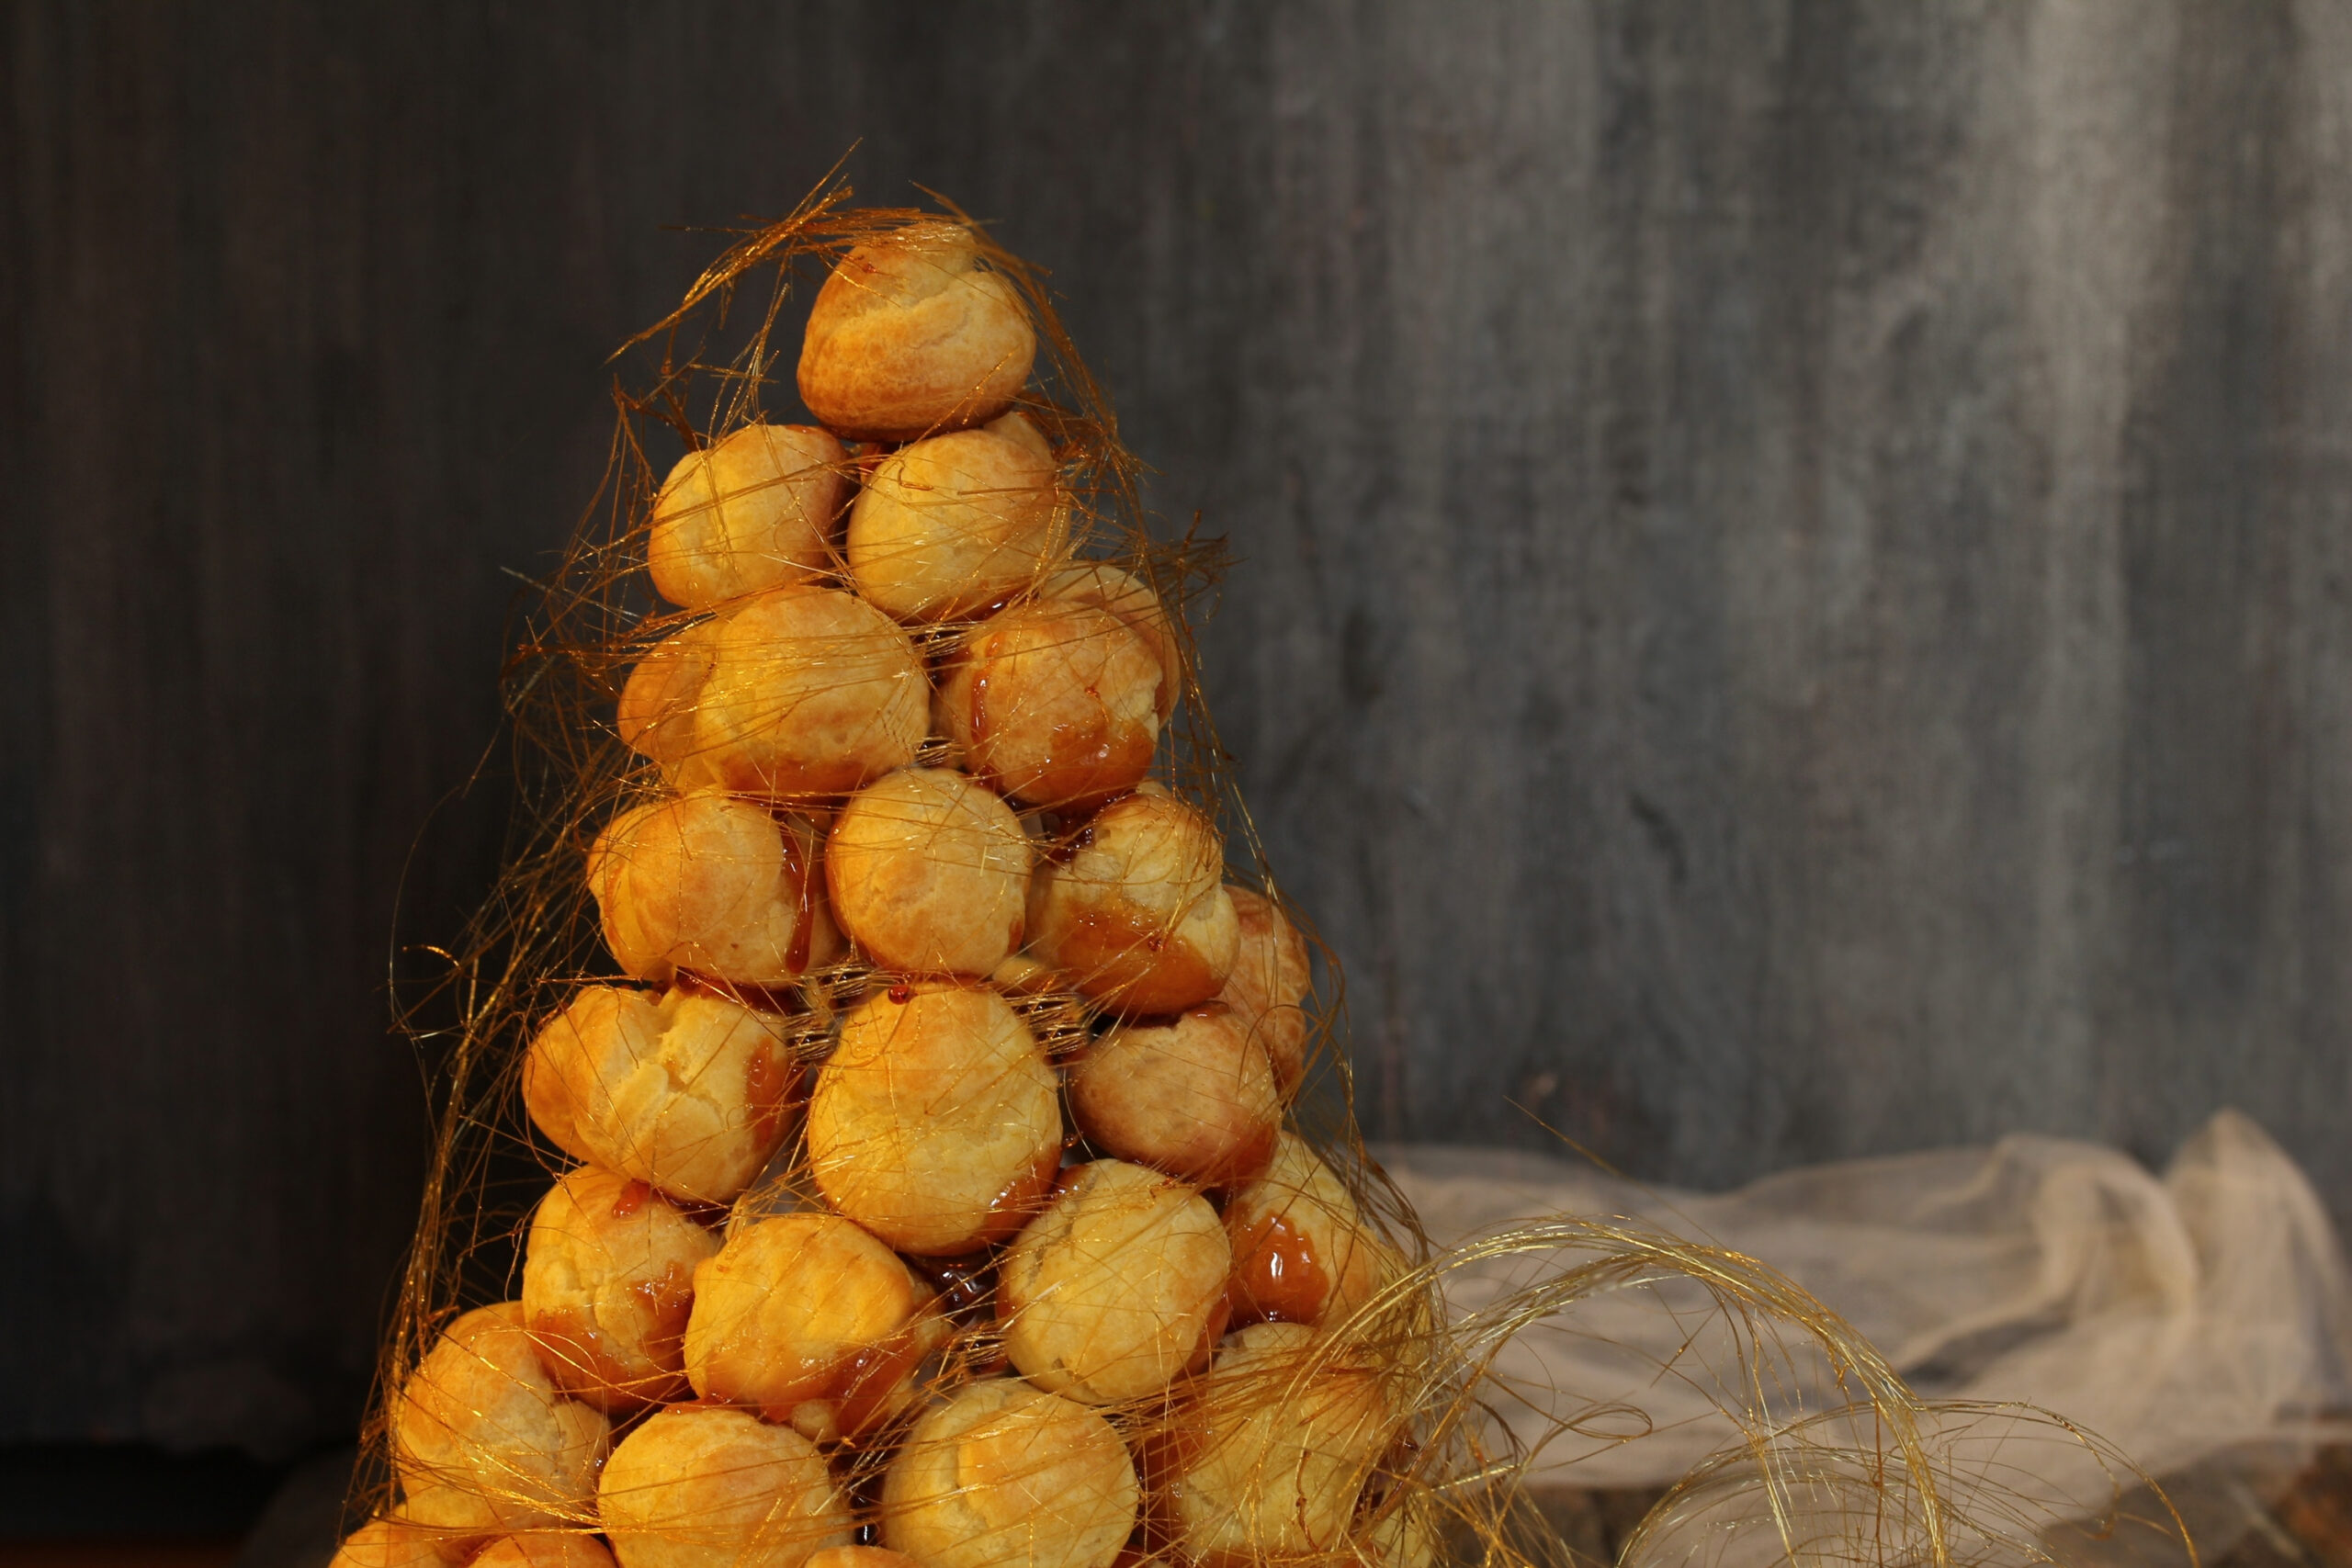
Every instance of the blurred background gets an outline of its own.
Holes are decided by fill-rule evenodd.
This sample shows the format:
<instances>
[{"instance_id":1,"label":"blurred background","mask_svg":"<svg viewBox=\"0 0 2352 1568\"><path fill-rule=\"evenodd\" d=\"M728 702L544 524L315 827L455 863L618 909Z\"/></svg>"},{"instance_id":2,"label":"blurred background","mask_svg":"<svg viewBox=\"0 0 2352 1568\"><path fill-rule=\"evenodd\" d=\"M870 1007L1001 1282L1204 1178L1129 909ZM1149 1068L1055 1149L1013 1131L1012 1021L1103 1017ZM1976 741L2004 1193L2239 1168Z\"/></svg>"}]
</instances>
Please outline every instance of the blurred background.
<instances>
[{"instance_id":1,"label":"blurred background","mask_svg":"<svg viewBox=\"0 0 2352 1568\"><path fill-rule=\"evenodd\" d=\"M0 237L0 463L7 495L0 668L0 1533L101 1514L233 1535L292 1461L349 1436L416 1201L425 1122L415 1055L389 1031L394 944L447 940L494 875L502 820L495 685L512 612L594 493L612 426L613 348L669 307L736 222L782 215L840 159L865 200L952 197L1053 276L1067 324L1116 404L1165 527L1225 535L1239 560L1201 631L1210 700L1283 883L1344 960L1364 1125L1381 1138L1555 1147L1555 1129L1636 1177L1716 1189L1800 1163L2047 1132L2109 1142L2154 1163L2220 1107L2242 1108L2299 1158L2342 1224L2352 1194L2352 9L2257 0L1411 4L77 5L8 6Z\"/></svg>"}]
</instances>

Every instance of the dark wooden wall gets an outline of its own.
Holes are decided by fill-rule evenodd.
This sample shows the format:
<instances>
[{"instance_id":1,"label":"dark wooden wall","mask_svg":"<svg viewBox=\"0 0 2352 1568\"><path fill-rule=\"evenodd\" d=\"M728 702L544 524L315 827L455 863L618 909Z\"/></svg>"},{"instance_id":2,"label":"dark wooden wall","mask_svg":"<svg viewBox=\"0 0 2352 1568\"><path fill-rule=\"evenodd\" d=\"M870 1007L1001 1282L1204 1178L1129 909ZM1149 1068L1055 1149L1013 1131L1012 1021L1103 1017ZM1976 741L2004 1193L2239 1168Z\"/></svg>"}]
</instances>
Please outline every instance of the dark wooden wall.
<instances>
[{"instance_id":1,"label":"dark wooden wall","mask_svg":"<svg viewBox=\"0 0 2352 1568\"><path fill-rule=\"evenodd\" d=\"M513 584L566 533L601 471L610 347L673 299L715 243L663 228L784 210L852 142L865 195L948 192L1048 267L1172 519L1200 508L1244 558L1205 636L1213 701L1284 877L1346 957L1371 1130L1420 1138L1540 1140L1532 1111L1645 1176L1721 1184L1792 1162L2041 1130L2113 1139L2154 1157L2222 1104L2249 1110L2352 1212L2352 13L2328 3L1681 4L390 5L15 5L5 24L5 496L0 812L0 1438L143 1438L288 1451L342 1430L357 1403L419 1163L421 1100L382 988L404 865L406 937L446 935L493 869L496 784L433 815L494 736L493 682Z\"/></svg>"}]
</instances>

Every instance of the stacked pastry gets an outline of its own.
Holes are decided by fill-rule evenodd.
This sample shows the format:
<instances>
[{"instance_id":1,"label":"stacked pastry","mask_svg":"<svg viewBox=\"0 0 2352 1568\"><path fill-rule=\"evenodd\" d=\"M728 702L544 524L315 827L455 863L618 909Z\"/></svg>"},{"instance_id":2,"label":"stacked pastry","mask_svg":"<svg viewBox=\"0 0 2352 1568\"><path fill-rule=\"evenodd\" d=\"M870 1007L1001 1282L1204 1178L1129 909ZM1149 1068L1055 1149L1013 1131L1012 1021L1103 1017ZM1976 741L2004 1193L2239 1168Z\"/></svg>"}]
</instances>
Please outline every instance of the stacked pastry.
<instances>
[{"instance_id":1,"label":"stacked pastry","mask_svg":"<svg viewBox=\"0 0 2352 1568\"><path fill-rule=\"evenodd\" d=\"M1374 1484L1401 1423L1351 1327L1389 1272L1346 1187L1284 1122L1306 1069L1307 950L1272 899L1228 883L1213 818L1152 775L1185 671L1168 609L1135 574L1080 554L1084 528L1054 441L1021 406L1036 340L1022 299L958 224L900 229L846 255L816 299L797 377L818 426L747 423L679 462L652 507L650 580L683 624L636 664L618 705L619 731L661 784L602 826L585 868L619 983L587 985L536 1033L521 1085L537 1132L575 1161L531 1219L519 1298L456 1317L399 1390L390 1411L400 1506L345 1542L344 1562L620 1563L627 1568L1108 1568L1124 1555L1204 1565L1425 1558Z\"/></svg>"}]
</instances>

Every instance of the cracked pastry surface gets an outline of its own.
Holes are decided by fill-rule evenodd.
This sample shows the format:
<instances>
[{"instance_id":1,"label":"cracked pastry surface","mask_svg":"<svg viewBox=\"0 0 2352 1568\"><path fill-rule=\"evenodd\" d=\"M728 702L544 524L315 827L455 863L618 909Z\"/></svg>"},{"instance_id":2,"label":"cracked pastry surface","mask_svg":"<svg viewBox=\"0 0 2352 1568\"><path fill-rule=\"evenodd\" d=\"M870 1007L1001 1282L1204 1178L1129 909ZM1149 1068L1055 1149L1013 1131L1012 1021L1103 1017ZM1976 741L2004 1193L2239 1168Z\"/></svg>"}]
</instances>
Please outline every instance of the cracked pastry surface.
<instances>
[{"instance_id":1,"label":"cracked pastry surface","mask_svg":"<svg viewBox=\"0 0 2352 1568\"><path fill-rule=\"evenodd\" d=\"M655 499L647 549L649 571L658 592L673 604L696 610L783 583L821 576L831 566L832 533L847 491L845 450L837 437L820 427L752 423L733 432L709 447L687 453L673 466Z\"/></svg>"},{"instance_id":2,"label":"cracked pastry surface","mask_svg":"<svg viewBox=\"0 0 2352 1568\"><path fill-rule=\"evenodd\" d=\"M848 436L902 441L992 420L1008 407L1026 380L1036 351L1034 328L1011 280L984 265L970 230L958 222L922 222L853 249L827 278L811 310L796 379L805 404L822 423Z\"/></svg>"},{"instance_id":3,"label":"cracked pastry surface","mask_svg":"<svg viewBox=\"0 0 2352 1568\"><path fill-rule=\"evenodd\" d=\"M824 1548L848 1543L854 1527L849 1506L825 1459L809 1441L787 1427L767 1425L747 1412L718 1407L673 1406L651 1416L616 1448L597 1486L598 1516L622 1568L799 1568Z\"/></svg>"},{"instance_id":4,"label":"cracked pastry surface","mask_svg":"<svg viewBox=\"0 0 2352 1568\"><path fill-rule=\"evenodd\" d=\"M740 1227L694 1273L694 1303L684 1339L684 1360L691 1385L703 1399L749 1407L820 1438L851 1438L901 1410L911 1397L916 1369L942 1337L928 1293L893 1251L849 1220L831 1213L785 1213Z\"/></svg>"},{"instance_id":5,"label":"cracked pastry surface","mask_svg":"<svg viewBox=\"0 0 2352 1568\"><path fill-rule=\"evenodd\" d=\"M627 1414L677 1396L685 1390L682 1341L692 1303L693 1269L718 1249L718 1238L678 1210L645 1181L585 1165L565 1175L539 1202L527 1235L521 1300L544 1367L558 1388L610 1414Z\"/></svg>"},{"instance_id":6,"label":"cracked pastry surface","mask_svg":"<svg viewBox=\"0 0 2352 1568\"><path fill-rule=\"evenodd\" d=\"M899 973L987 976L1021 945L1033 851L1017 818L1002 799L965 774L945 769L906 768L887 775L854 795L838 816L826 841L825 868L831 908L842 928L879 967Z\"/></svg>"},{"instance_id":7,"label":"cracked pastry surface","mask_svg":"<svg viewBox=\"0 0 2352 1568\"><path fill-rule=\"evenodd\" d=\"M403 1517L436 1530L492 1536L562 1524L584 1516L607 1445L608 1425L603 1413L562 1395L542 1368L519 1301L476 1308L452 1322L401 1386L390 1410L394 1463L404 1495Z\"/></svg>"},{"instance_id":8,"label":"cracked pastry surface","mask_svg":"<svg viewBox=\"0 0 2352 1568\"><path fill-rule=\"evenodd\" d=\"M1031 878L1028 923L1030 950L1081 992L1131 1014L1174 1013L1211 999L1226 983L1235 961L1239 937L1233 902L1222 881L1224 846L1213 825L1198 809L1154 783L1103 806L1058 854L1046 856Z\"/></svg>"},{"instance_id":9,"label":"cracked pastry surface","mask_svg":"<svg viewBox=\"0 0 2352 1568\"><path fill-rule=\"evenodd\" d=\"M709 1204L729 1203L756 1178L789 1133L797 1111L800 1071L782 1042L783 1021L719 996L676 987L662 993L590 985L538 1032L524 1062L521 1091L533 1121L558 1146L579 1159L639 1180L683 1201Z\"/></svg>"},{"instance_id":10,"label":"cracked pastry surface","mask_svg":"<svg viewBox=\"0 0 2352 1568\"><path fill-rule=\"evenodd\" d=\"M1118 1024L1091 1043L1068 1069L1068 1098L1074 1119L1090 1144L1104 1152L1212 1188L1257 1177L1272 1154L1283 1111L1272 1068L1265 1053L1227 1007L1213 1002L1187 1010L1177 1017Z\"/></svg>"},{"instance_id":11,"label":"cracked pastry surface","mask_svg":"<svg viewBox=\"0 0 2352 1568\"><path fill-rule=\"evenodd\" d=\"M599 834L588 855L587 877L607 947L623 970L638 978L662 981L680 968L741 985L779 986L839 956L843 945L825 903L820 840L810 824L717 791L702 791L650 802L616 816Z\"/></svg>"},{"instance_id":12,"label":"cracked pastry surface","mask_svg":"<svg viewBox=\"0 0 2352 1568\"><path fill-rule=\"evenodd\" d=\"M1080 811L1133 787L1149 773L1158 741L1165 681L1159 657L1126 622L1105 608L1078 600L1040 597L1013 604L967 631L944 672L933 706L934 723L964 766L1024 805Z\"/></svg>"},{"instance_id":13,"label":"cracked pastry surface","mask_svg":"<svg viewBox=\"0 0 2352 1568\"><path fill-rule=\"evenodd\" d=\"M986 986L945 981L906 981L876 988L843 1019L838 1047L818 1073L808 1118L810 1172L829 1202L896 1249L922 1255L953 1256L1008 1239L1041 1204L1058 1168L1063 1131L1055 1072L1029 1031L1003 997Z\"/></svg>"},{"instance_id":14,"label":"cracked pastry surface","mask_svg":"<svg viewBox=\"0 0 2352 1568\"><path fill-rule=\"evenodd\" d=\"M1226 1320L1230 1249L1216 1211L1189 1186L1146 1168L1116 1160L1098 1160L1065 1172L1060 1191L1012 1245L1000 1264L998 1307L1005 1349L1013 1365L1037 1387L1088 1404L1111 1404L1156 1393L1182 1373L1204 1363Z\"/></svg>"},{"instance_id":15,"label":"cracked pastry surface","mask_svg":"<svg viewBox=\"0 0 2352 1568\"><path fill-rule=\"evenodd\" d=\"M929 1568L1108 1568L1126 1543L1136 1518L1139 1494L1136 1472L1120 1435L1100 1413L1016 1379L993 1379L969 1384L916 1423L884 1478L880 1513L883 1540Z\"/></svg>"},{"instance_id":16,"label":"cracked pastry surface","mask_svg":"<svg viewBox=\"0 0 2352 1568\"><path fill-rule=\"evenodd\" d=\"M967 615L1013 597L1061 565L1071 548L1071 513L1059 487L1051 448L1026 415L1014 411L980 427L920 439L890 454L877 464L852 507L844 554L859 595L901 621L926 622Z\"/></svg>"}]
</instances>

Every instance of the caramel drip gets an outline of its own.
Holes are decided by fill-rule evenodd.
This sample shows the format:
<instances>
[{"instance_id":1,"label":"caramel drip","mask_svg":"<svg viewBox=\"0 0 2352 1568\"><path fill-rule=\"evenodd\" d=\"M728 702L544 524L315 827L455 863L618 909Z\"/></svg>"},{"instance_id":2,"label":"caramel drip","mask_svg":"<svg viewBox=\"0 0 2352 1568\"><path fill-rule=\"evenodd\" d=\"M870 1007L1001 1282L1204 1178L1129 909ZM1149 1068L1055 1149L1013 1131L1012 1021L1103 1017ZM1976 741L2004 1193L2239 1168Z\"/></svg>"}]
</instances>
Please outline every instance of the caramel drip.
<instances>
[{"instance_id":1,"label":"caramel drip","mask_svg":"<svg viewBox=\"0 0 2352 1568\"><path fill-rule=\"evenodd\" d=\"M1312 1325L1320 1315L1332 1288L1331 1278L1305 1231L1289 1224L1287 1215L1278 1214L1249 1225L1238 1240L1235 1269L1229 1293L1236 1314L1242 1322L1281 1321Z\"/></svg>"},{"instance_id":2,"label":"caramel drip","mask_svg":"<svg viewBox=\"0 0 2352 1568\"><path fill-rule=\"evenodd\" d=\"M643 1207L651 1191L650 1184L642 1180L631 1180L625 1185L616 1198L611 1207L611 1217L616 1220L625 1220L639 1213Z\"/></svg>"},{"instance_id":3,"label":"caramel drip","mask_svg":"<svg viewBox=\"0 0 2352 1568\"><path fill-rule=\"evenodd\" d=\"M814 863L792 821L783 820L778 823L784 852L786 875L792 887L795 908L795 924L785 958L786 973L796 976L807 971L813 935L814 898Z\"/></svg>"},{"instance_id":4,"label":"caramel drip","mask_svg":"<svg viewBox=\"0 0 2352 1568\"><path fill-rule=\"evenodd\" d=\"M797 1101L800 1069L780 1045L772 1043L752 1054L745 1067L745 1094L753 1130L763 1144L780 1136Z\"/></svg>"}]
</instances>

